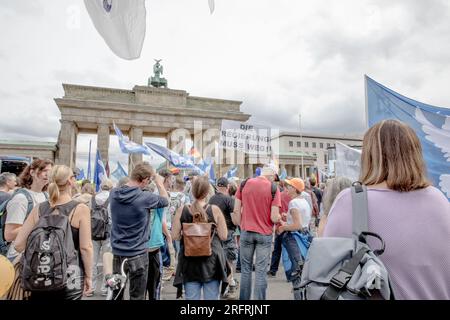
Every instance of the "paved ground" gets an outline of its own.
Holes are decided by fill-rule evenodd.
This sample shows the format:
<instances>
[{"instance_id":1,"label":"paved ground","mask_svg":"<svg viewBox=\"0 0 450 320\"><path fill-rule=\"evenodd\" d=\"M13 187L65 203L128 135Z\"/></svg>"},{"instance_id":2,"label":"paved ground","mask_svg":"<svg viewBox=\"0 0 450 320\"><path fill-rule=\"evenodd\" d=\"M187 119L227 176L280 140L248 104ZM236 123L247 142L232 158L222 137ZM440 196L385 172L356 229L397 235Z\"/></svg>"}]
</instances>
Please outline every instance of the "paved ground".
<instances>
[{"instance_id":1,"label":"paved ground","mask_svg":"<svg viewBox=\"0 0 450 320\"><path fill-rule=\"evenodd\" d=\"M276 278L268 278L267 300L293 300L292 285L287 282L282 268L280 265L280 269L277 274ZM173 277L172 280L163 282L163 287L161 293L161 300L176 300L176 288L172 285L173 281ZM83 300L102 300L106 298L100 294L100 289L98 286L96 293L93 297L85 298ZM236 278L240 281L240 273L236 273ZM253 284L254 282L254 271L253 273Z\"/></svg>"}]
</instances>

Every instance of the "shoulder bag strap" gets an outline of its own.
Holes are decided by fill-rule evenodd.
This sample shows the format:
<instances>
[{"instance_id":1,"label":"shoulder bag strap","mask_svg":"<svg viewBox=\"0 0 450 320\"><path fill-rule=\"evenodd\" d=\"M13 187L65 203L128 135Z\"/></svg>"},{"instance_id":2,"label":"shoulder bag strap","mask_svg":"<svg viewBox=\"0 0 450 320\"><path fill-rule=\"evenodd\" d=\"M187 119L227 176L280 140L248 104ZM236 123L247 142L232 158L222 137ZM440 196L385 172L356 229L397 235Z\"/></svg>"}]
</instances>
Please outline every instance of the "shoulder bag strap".
<instances>
[{"instance_id":1,"label":"shoulder bag strap","mask_svg":"<svg viewBox=\"0 0 450 320\"><path fill-rule=\"evenodd\" d=\"M367 188L358 181L353 183L351 188L352 200L352 236L357 240L362 240L360 237L361 235L365 241L365 237L361 234L368 231L368 209Z\"/></svg>"}]
</instances>

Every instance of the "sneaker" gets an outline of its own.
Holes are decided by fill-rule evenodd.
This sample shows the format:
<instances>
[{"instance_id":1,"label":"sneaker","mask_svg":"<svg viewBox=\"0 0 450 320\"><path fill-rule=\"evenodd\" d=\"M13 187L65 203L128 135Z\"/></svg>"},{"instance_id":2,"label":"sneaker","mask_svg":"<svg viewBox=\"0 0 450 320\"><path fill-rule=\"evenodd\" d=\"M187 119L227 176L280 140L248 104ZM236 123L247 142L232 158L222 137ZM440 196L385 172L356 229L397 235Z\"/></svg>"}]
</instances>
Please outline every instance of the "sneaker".
<instances>
[{"instance_id":1,"label":"sneaker","mask_svg":"<svg viewBox=\"0 0 450 320\"><path fill-rule=\"evenodd\" d=\"M165 281L169 281L172 277L174 274L173 270L169 268L164 268L163 273L162 280Z\"/></svg>"},{"instance_id":2,"label":"sneaker","mask_svg":"<svg viewBox=\"0 0 450 320\"><path fill-rule=\"evenodd\" d=\"M91 292L87 292L85 295L86 297L90 297L94 296L94 291L89 291Z\"/></svg>"},{"instance_id":3,"label":"sneaker","mask_svg":"<svg viewBox=\"0 0 450 320\"><path fill-rule=\"evenodd\" d=\"M241 273L241 268L236 268L235 271L237 273Z\"/></svg>"},{"instance_id":4,"label":"sneaker","mask_svg":"<svg viewBox=\"0 0 450 320\"><path fill-rule=\"evenodd\" d=\"M276 276L276 273L274 272L268 271L267 273L268 277L273 278L277 277Z\"/></svg>"},{"instance_id":5,"label":"sneaker","mask_svg":"<svg viewBox=\"0 0 450 320\"><path fill-rule=\"evenodd\" d=\"M237 300L238 298L238 293L239 283L236 279L235 282L236 282L234 286L229 286L227 289L227 290L222 297L223 300Z\"/></svg>"}]
</instances>

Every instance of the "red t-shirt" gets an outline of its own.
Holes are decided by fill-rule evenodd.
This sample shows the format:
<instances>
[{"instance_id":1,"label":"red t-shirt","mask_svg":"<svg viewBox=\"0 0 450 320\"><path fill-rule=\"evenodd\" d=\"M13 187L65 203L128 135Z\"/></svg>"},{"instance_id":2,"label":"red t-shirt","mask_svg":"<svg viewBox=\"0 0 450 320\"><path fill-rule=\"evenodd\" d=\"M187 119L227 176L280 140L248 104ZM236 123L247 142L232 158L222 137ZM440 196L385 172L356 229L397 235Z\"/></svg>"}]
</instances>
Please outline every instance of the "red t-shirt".
<instances>
[{"instance_id":1,"label":"red t-shirt","mask_svg":"<svg viewBox=\"0 0 450 320\"><path fill-rule=\"evenodd\" d=\"M271 207L276 206L281 207L281 196L278 187L274 198L272 201L271 182L265 178L261 177L257 177L248 180L244 186L242 194L239 187L235 197L240 200L242 205L241 220L240 226L242 230L255 232L266 235L272 235L273 225L270 217L271 215Z\"/></svg>"},{"instance_id":2,"label":"red t-shirt","mask_svg":"<svg viewBox=\"0 0 450 320\"><path fill-rule=\"evenodd\" d=\"M289 202L292 200L286 188L282 193L281 191L281 206L280 213L286 213L288 212Z\"/></svg>"}]
</instances>

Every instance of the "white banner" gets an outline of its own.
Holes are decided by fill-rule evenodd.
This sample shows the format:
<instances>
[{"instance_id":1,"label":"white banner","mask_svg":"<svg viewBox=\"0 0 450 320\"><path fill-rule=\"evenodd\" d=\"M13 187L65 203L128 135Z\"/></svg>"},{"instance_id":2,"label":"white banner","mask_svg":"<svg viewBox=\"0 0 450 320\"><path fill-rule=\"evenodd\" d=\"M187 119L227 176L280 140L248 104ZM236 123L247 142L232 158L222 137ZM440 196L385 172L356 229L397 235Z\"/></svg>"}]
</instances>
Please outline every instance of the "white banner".
<instances>
[{"instance_id":1,"label":"white banner","mask_svg":"<svg viewBox=\"0 0 450 320\"><path fill-rule=\"evenodd\" d=\"M84 2L88 12L95 27L111 50L119 57L125 59L130 60L139 58L143 45L146 29L146 15L145 0L85 0Z\"/></svg>"},{"instance_id":2,"label":"white banner","mask_svg":"<svg viewBox=\"0 0 450 320\"><path fill-rule=\"evenodd\" d=\"M337 141L336 142L336 151L335 172L336 176L341 176L346 177L353 181L358 181L360 173L361 167L360 161L361 155L361 151L350 147Z\"/></svg>"},{"instance_id":3,"label":"white banner","mask_svg":"<svg viewBox=\"0 0 450 320\"><path fill-rule=\"evenodd\" d=\"M223 120L220 135L219 146L225 149L229 149L253 155L268 156L272 153L271 142L271 128L263 126L248 124L236 121L227 120Z\"/></svg>"}]
</instances>

